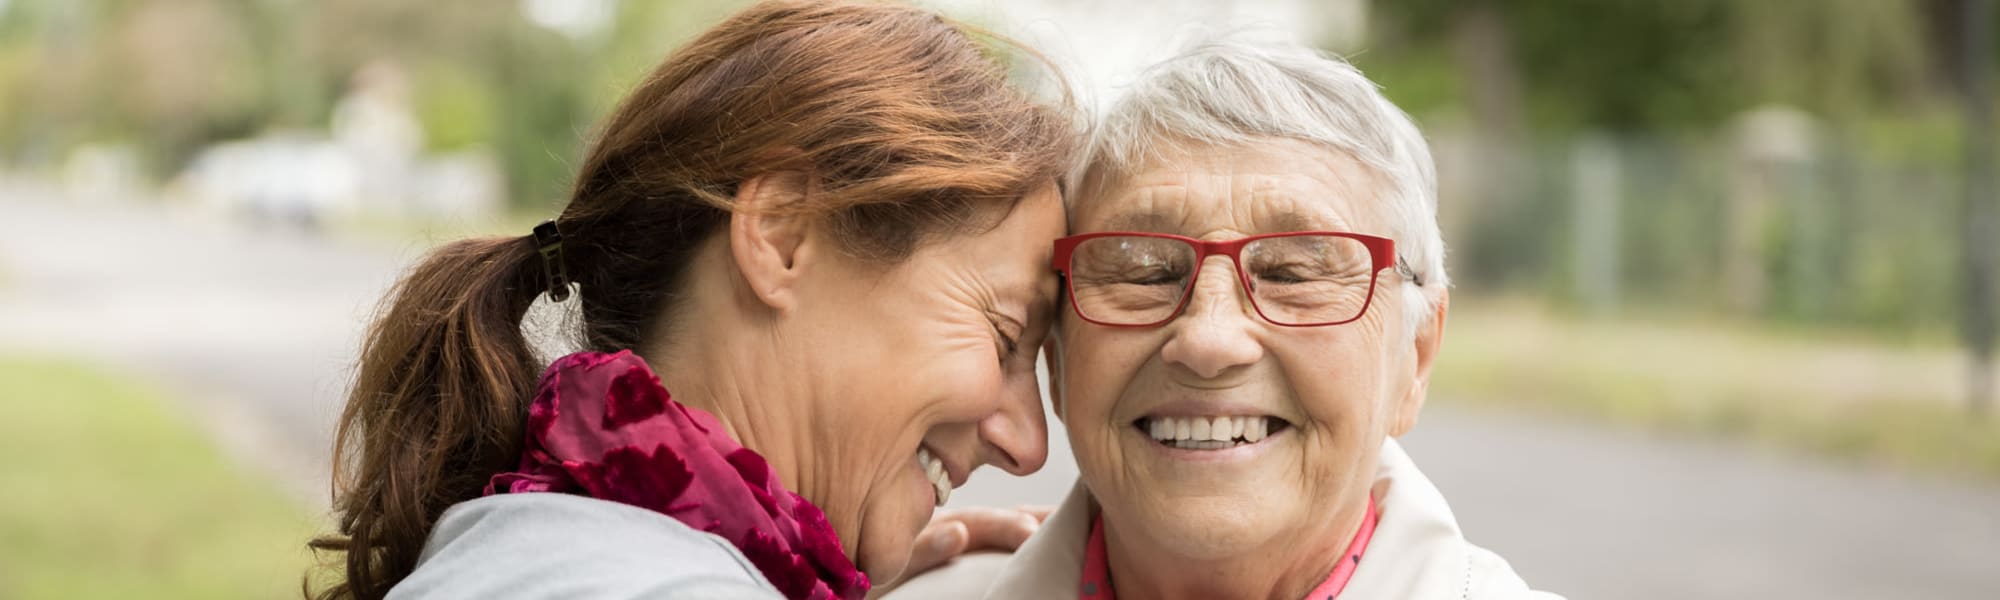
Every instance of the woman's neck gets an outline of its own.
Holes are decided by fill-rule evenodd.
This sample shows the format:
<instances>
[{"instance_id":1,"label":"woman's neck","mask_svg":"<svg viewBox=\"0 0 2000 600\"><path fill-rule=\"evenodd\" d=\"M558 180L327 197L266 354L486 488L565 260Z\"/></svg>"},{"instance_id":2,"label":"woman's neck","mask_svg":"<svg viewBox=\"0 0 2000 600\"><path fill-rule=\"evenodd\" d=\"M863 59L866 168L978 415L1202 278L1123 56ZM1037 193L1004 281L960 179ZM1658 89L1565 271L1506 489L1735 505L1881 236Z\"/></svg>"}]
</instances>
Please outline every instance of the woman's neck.
<instances>
[{"instance_id":1,"label":"woman's neck","mask_svg":"<svg viewBox=\"0 0 2000 600\"><path fill-rule=\"evenodd\" d=\"M1260 548L1223 559L1190 558L1163 551L1162 546L1138 535L1124 535L1111 521L1105 521L1105 549L1113 588L1119 597L1170 600L1189 598L1265 598L1275 600L1296 600L1303 597L1327 578L1356 533L1366 512L1366 496L1341 508L1326 525L1293 528L1263 543Z\"/></svg>"},{"instance_id":2,"label":"woman's neck","mask_svg":"<svg viewBox=\"0 0 2000 600\"><path fill-rule=\"evenodd\" d=\"M677 329L672 342L648 349L659 355L644 354L676 402L713 414L733 440L763 457L789 489L805 495L810 482L804 481L803 440L794 426L803 403L787 401L798 397L796 378L772 376L770 369L757 367L784 363L774 353L775 344L751 344L768 333L729 315L717 315L713 318L694 319Z\"/></svg>"}]
</instances>

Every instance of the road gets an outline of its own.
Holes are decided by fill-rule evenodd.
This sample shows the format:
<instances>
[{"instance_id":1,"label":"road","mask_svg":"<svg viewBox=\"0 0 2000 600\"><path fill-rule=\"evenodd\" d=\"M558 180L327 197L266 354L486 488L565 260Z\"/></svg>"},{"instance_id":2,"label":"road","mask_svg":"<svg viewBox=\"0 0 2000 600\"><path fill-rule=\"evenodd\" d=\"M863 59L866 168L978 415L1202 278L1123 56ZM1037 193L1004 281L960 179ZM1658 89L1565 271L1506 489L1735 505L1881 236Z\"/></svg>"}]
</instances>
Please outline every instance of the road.
<instances>
[{"instance_id":1,"label":"road","mask_svg":"<svg viewBox=\"0 0 2000 600\"><path fill-rule=\"evenodd\" d=\"M324 505L331 431L354 358L361 323L402 265L419 251L332 241L286 230L256 231L197 214L150 205L58 204L50 190L16 182L0 182L0 350L80 357L134 371L176 392L190 416L216 434L230 451L275 474L298 495Z\"/></svg>"},{"instance_id":2,"label":"road","mask_svg":"<svg viewBox=\"0 0 2000 600\"><path fill-rule=\"evenodd\" d=\"M1471 539L1508 557L1534 585L1578 599L1799 598L1803 599L2000 598L2000 482L1968 482L1839 464L1726 442L1639 433L1562 420L1459 410L1437 401L1405 445L1451 500ZM331 430L365 317L399 270L421 251L281 231L259 232L155 206L60 204L44 189L0 183L0 350L82 356L133 370L181 392L185 410L239 456L323 507ZM1054 503L1075 473L1059 432L1046 470L1024 480L984 471L954 497L954 504Z\"/></svg>"}]
</instances>

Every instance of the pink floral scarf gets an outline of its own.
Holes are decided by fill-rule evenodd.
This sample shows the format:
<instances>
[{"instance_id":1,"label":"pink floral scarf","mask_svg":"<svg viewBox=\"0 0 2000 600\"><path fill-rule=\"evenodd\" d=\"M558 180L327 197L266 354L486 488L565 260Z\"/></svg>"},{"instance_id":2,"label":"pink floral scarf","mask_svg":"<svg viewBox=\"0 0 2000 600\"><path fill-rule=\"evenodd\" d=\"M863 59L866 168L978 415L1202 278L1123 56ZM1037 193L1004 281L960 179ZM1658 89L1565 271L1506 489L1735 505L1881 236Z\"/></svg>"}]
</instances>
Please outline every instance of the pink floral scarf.
<instances>
[{"instance_id":1,"label":"pink floral scarf","mask_svg":"<svg viewBox=\"0 0 2000 600\"><path fill-rule=\"evenodd\" d=\"M493 476L485 494L536 492L572 493L649 509L675 518L693 528L723 537L741 551L780 592L793 599L859 599L870 589L869 581L846 556L822 512L807 500L786 490L763 458L730 438L713 415L676 403L644 361L626 350L614 354L583 352L557 359L543 375L529 413L525 449L518 470Z\"/></svg>"}]
</instances>

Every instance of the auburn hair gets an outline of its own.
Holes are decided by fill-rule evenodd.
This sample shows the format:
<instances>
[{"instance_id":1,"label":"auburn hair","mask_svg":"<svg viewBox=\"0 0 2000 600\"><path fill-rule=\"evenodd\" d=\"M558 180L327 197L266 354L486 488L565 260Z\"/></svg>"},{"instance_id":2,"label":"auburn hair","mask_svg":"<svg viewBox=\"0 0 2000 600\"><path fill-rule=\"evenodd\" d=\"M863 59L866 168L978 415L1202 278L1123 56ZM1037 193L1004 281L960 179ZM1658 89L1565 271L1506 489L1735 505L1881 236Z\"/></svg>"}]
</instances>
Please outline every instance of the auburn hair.
<instances>
[{"instance_id":1,"label":"auburn hair","mask_svg":"<svg viewBox=\"0 0 2000 600\"><path fill-rule=\"evenodd\" d=\"M823 222L857 257L894 262L930 240L992 226L1029 192L1059 179L1074 147L1066 101L1045 105L1011 84L1005 59L1012 51L1039 59L1032 51L916 8L879 3L784 0L756 3L671 54L630 93L601 126L557 222L582 318L576 336L585 348L606 352L643 347L674 303L675 291L699 244L727 222L738 185L757 175L793 171L813 177L816 192L784 209ZM338 531L310 541L313 549L341 555L345 577L305 594L317 598L380 598L411 573L434 522L449 505L479 497L490 476L516 466L522 448L527 406L542 366L521 332L522 317L546 286L534 237L465 239L437 248L401 279L385 300L363 343L356 378L336 432L333 489Z\"/></svg>"}]
</instances>

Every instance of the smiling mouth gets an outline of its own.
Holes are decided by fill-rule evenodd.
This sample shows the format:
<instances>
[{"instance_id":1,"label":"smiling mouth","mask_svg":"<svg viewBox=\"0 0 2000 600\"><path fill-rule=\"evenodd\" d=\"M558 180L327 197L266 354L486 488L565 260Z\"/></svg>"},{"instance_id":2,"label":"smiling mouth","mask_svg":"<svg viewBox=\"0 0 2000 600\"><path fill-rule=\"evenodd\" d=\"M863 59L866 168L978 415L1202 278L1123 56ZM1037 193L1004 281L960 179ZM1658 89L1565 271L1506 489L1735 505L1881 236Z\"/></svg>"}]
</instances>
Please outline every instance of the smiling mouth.
<instances>
[{"instance_id":1,"label":"smiling mouth","mask_svg":"<svg viewBox=\"0 0 2000 600\"><path fill-rule=\"evenodd\" d=\"M1187 450L1220 450L1256 443L1291 428L1291 424L1283 419L1265 416L1219 416L1215 417L1144 417L1132 422L1133 426L1159 444L1172 448Z\"/></svg>"},{"instance_id":2,"label":"smiling mouth","mask_svg":"<svg viewBox=\"0 0 2000 600\"><path fill-rule=\"evenodd\" d=\"M934 506L942 506L949 500L953 487L949 474L942 461L931 453L927 448L920 447L917 453L917 462L924 471L933 491Z\"/></svg>"}]
</instances>

